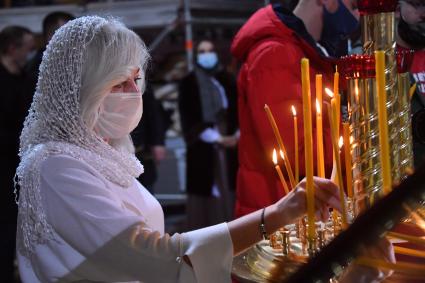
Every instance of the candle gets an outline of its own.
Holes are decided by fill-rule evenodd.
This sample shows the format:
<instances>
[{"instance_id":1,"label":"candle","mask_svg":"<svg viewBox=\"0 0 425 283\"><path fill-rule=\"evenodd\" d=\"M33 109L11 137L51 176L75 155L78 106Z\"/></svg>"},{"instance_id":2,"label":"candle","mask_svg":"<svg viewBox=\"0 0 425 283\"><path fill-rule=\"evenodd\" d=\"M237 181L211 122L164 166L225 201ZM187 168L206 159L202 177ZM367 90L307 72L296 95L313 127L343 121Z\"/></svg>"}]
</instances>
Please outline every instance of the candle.
<instances>
[{"instance_id":1,"label":"candle","mask_svg":"<svg viewBox=\"0 0 425 283\"><path fill-rule=\"evenodd\" d=\"M295 156L295 180L298 184L299 180L299 161L298 142L298 132L297 119L297 115L295 107L292 104L291 109L292 107L293 119L294 137Z\"/></svg>"},{"instance_id":2,"label":"candle","mask_svg":"<svg viewBox=\"0 0 425 283\"><path fill-rule=\"evenodd\" d=\"M301 61L302 89L303 111L304 128L305 160L306 185L307 193L307 197L308 237L311 243L314 241L315 235L315 224L314 195L313 172L313 155L312 132L311 102L310 81L309 67L309 63L308 59L304 58Z\"/></svg>"},{"instance_id":3,"label":"candle","mask_svg":"<svg viewBox=\"0 0 425 283\"><path fill-rule=\"evenodd\" d=\"M331 175L331 179L334 183L338 184L337 170L336 167L336 160L334 152L333 153L333 163ZM333 92L328 88L325 88L325 92L331 99L331 106L332 104L332 103L336 105L336 99ZM337 128L336 120L335 122L334 120L330 126L331 128L333 127L334 129ZM332 115L333 108L336 108L334 107L329 108L331 109L329 113L328 114Z\"/></svg>"},{"instance_id":4,"label":"candle","mask_svg":"<svg viewBox=\"0 0 425 283\"><path fill-rule=\"evenodd\" d=\"M316 143L317 150L317 172L318 176L324 178L325 176L324 158L323 139L323 134L322 109L322 75L317 73L316 78L316 138L317 145Z\"/></svg>"},{"instance_id":5,"label":"candle","mask_svg":"<svg viewBox=\"0 0 425 283\"><path fill-rule=\"evenodd\" d=\"M329 115L329 120L331 127L331 138L333 150L336 162L336 173L338 177L338 183L340 195L340 199L342 219L342 222L344 229L347 225L347 214L345 202L344 188L342 180L342 175L339 151L338 137L336 134L335 126L336 114L336 104L335 100L331 100L331 108L328 113Z\"/></svg>"},{"instance_id":6,"label":"candle","mask_svg":"<svg viewBox=\"0 0 425 283\"><path fill-rule=\"evenodd\" d=\"M281 183L284 189L286 195L287 194L289 193L289 190L283 175L279 165L278 166L276 150L275 148L273 151L273 157L272 155L273 162L275 166L276 172L277 172ZM281 155L282 157L283 153L281 150Z\"/></svg>"},{"instance_id":7,"label":"candle","mask_svg":"<svg viewBox=\"0 0 425 283\"><path fill-rule=\"evenodd\" d=\"M343 133L345 148L344 146L345 158L346 177L347 189L347 194L349 198L353 197L352 176L351 152L351 146L349 129L349 125L347 122L343 122Z\"/></svg>"},{"instance_id":8,"label":"candle","mask_svg":"<svg viewBox=\"0 0 425 283\"><path fill-rule=\"evenodd\" d=\"M385 76L385 55L384 51L375 51L376 73L376 85L378 100L378 113L379 133L380 155L382 172L383 182L383 191L386 195L389 191L390 192L392 184L391 173L390 156L390 152L388 134L388 130L387 111L386 107Z\"/></svg>"},{"instance_id":9,"label":"candle","mask_svg":"<svg viewBox=\"0 0 425 283\"><path fill-rule=\"evenodd\" d=\"M279 149L282 150L287 156L287 153L284 145L279 131L272 113L268 105L266 103L264 107L265 110L271 126L273 130L276 139L278 143ZM290 163L288 159L285 159L285 168L289 177L290 183L292 188L293 188L297 185L296 184L291 167Z\"/></svg>"},{"instance_id":10,"label":"candle","mask_svg":"<svg viewBox=\"0 0 425 283\"><path fill-rule=\"evenodd\" d=\"M341 107L340 104L339 85L339 74L337 66L336 65L336 70L334 74L334 88L333 93L336 100L336 106L337 114L335 123L338 125L337 132L336 131L338 137L339 136L340 130L339 131L340 119L340 111Z\"/></svg>"},{"instance_id":11,"label":"candle","mask_svg":"<svg viewBox=\"0 0 425 283\"><path fill-rule=\"evenodd\" d=\"M318 176L323 178L325 177L324 160L323 138L323 132L322 119L321 108L317 99L316 100L316 129L317 149L317 172Z\"/></svg>"}]
</instances>

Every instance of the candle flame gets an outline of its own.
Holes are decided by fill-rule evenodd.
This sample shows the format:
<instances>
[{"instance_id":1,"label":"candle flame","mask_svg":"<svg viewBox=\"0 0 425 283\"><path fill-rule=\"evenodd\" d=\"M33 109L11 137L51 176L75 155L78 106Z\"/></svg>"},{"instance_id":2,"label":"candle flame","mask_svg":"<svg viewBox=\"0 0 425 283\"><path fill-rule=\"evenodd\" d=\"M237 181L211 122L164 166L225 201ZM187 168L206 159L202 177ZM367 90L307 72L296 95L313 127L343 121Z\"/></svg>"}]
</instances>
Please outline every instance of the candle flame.
<instances>
[{"instance_id":1,"label":"candle flame","mask_svg":"<svg viewBox=\"0 0 425 283\"><path fill-rule=\"evenodd\" d=\"M334 94L329 88L325 88L325 91L327 95L331 98L335 97L334 96Z\"/></svg>"},{"instance_id":2,"label":"candle flame","mask_svg":"<svg viewBox=\"0 0 425 283\"><path fill-rule=\"evenodd\" d=\"M283 160L285 159L285 158L284 154L282 150L280 150L280 155Z\"/></svg>"},{"instance_id":3,"label":"candle flame","mask_svg":"<svg viewBox=\"0 0 425 283\"><path fill-rule=\"evenodd\" d=\"M344 143L343 138L344 137L340 136L338 144L338 145L340 149L342 147Z\"/></svg>"},{"instance_id":4,"label":"candle flame","mask_svg":"<svg viewBox=\"0 0 425 283\"><path fill-rule=\"evenodd\" d=\"M293 105L291 106L292 110L293 116L296 116L297 115L295 107Z\"/></svg>"},{"instance_id":5,"label":"candle flame","mask_svg":"<svg viewBox=\"0 0 425 283\"><path fill-rule=\"evenodd\" d=\"M316 110L319 115L321 114L321 111L319 102L316 98Z\"/></svg>"},{"instance_id":6,"label":"candle flame","mask_svg":"<svg viewBox=\"0 0 425 283\"><path fill-rule=\"evenodd\" d=\"M277 165L277 156L276 149L273 149L273 155L272 159L274 164Z\"/></svg>"}]
</instances>

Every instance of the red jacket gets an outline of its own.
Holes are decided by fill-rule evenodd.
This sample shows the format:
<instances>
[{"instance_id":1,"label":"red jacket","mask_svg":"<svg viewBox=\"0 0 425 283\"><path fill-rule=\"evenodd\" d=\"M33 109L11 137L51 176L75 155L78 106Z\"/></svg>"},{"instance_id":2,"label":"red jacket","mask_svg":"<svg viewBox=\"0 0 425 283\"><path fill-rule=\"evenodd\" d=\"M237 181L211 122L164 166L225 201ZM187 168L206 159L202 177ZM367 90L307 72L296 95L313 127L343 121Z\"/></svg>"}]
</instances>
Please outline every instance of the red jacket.
<instances>
[{"instance_id":1,"label":"red jacket","mask_svg":"<svg viewBox=\"0 0 425 283\"><path fill-rule=\"evenodd\" d=\"M284 195L284 190L280 183L271 159L273 148L278 148L273 132L264 110L264 105L268 104L274 115L294 171L294 143L293 120L291 109L291 105L296 106L298 119L299 160L300 176L304 176L304 141L302 111L301 79L300 62L303 57L310 58L310 75L312 99L312 107L315 107L315 73L322 73L324 86L332 88L333 84L333 64L322 57L316 49L294 31L286 26L276 14L271 5L257 11L239 31L233 41L231 50L233 55L243 63L238 79L238 104L240 128L241 134L239 144L239 161L240 165L237 178L236 216L241 216L274 203ZM330 139L327 112L323 114L324 129L324 140L326 175L330 175L332 164L332 149ZM313 137L307 137L314 140L314 152L316 152L315 110L312 114L313 120ZM282 171L285 166L281 163Z\"/></svg>"}]
</instances>

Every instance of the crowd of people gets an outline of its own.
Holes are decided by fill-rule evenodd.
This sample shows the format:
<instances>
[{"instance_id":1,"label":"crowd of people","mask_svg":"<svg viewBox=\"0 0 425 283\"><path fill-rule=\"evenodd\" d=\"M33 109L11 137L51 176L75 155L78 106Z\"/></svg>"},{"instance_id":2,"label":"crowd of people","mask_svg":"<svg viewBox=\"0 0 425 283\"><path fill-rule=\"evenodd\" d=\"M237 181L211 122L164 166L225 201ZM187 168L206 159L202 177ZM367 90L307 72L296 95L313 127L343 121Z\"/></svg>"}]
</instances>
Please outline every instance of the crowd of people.
<instances>
[{"instance_id":1,"label":"crowd of people","mask_svg":"<svg viewBox=\"0 0 425 283\"><path fill-rule=\"evenodd\" d=\"M341 55L349 35L357 30L359 15L354 0L300 0L293 11L280 4L269 5L257 11L241 28L234 38L230 52L241 63L238 77L225 71L212 40L200 39L195 49L195 67L179 83L178 101L183 137L186 145L187 221L189 232L171 235L164 233L164 213L152 193L157 176L156 165L165 158L165 128L160 104L155 98L147 69L150 56L142 39L116 19L93 16L78 17L62 12L51 13L43 20L43 46L36 51L35 36L28 28L10 25L0 31L1 141L2 233L1 275L8 282L15 282L14 259L16 252L20 277L23 282L89 281L126 282L229 282L233 257L286 224L293 223L306 213L305 180L301 182L286 196L269 158L274 145L274 136L263 109L266 103L273 109L289 109L274 112L277 124L284 137L292 137L291 105L301 109L301 78L299 64L302 57L310 58L310 74L322 73L326 84L331 85L336 56ZM414 62L411 67L412 79L418 85L412 100L415 166L420 166L424 152L425 136L421 131L425 110L425 29L425 5L420 0L400 0L398 7L397 48L416 49ZM329 217L329 208L340 209L338 189L329 179L315 178L316 215L324 221ZM383 280L387 274L354 266L347 271L340 282L372 282ZM326 173L331 172L332 161L329 124L324 123ZM370 247L371 254L394 262L394 256L391 246L386 245L386 250ZM295 142L289 138L284 140L290 162L295 163ZM299 135L300 177L304 176L303 131Z\"/></svg>"}]
</instances>

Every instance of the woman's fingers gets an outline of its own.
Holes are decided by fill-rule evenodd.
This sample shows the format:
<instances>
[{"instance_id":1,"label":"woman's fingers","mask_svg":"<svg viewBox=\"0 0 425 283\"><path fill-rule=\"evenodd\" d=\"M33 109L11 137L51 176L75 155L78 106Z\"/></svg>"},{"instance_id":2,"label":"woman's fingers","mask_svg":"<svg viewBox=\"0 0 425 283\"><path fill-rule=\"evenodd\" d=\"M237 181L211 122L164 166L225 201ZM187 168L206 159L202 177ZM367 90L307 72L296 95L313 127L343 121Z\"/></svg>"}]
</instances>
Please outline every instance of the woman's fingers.
<instances>
[{"instance_id":1,"label":"woman's fingers","mask_svg":"<svg viewBox=\"0 0 425 283\"><path fill-rule=\"evenodd\" d=\"M337 186L332 182L329 180L321 178L316 177L314 178L315 186L315 194L316 200L319 200L328 205L335 208L340 211L342 210L340 201L339 196L339 190Z\"/></svg>"}]
</instances>

